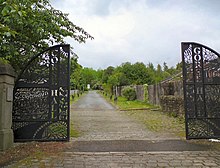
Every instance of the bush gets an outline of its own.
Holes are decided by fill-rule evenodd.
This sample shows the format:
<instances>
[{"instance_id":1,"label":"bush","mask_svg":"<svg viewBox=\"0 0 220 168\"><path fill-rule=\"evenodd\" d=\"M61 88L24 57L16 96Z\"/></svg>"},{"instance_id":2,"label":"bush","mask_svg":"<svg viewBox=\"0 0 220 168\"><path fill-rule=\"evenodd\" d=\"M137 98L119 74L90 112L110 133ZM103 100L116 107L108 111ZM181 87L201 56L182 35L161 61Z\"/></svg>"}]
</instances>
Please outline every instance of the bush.
<instances>
[{"instance_id":1,"label":"bush","mask_svg":"<svg viewBox=\"0 0 220 168\"><path fill-rule=\"evenodd\" d=\"M127 88L122 89L122 95L126 98L128 99L126 100L135 100L136 98L136 93L134 88L130 87L125 87Z\"/></svg>"}]
</instances>

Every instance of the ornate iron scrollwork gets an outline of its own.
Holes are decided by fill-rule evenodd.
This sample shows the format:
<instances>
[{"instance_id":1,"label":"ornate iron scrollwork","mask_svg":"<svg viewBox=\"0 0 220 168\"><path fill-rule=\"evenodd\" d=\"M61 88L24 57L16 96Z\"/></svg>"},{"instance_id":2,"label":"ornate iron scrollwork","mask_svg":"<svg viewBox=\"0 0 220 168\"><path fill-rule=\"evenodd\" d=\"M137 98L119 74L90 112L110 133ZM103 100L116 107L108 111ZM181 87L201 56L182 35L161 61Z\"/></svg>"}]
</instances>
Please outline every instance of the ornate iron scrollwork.
<instances>
[{"instance_id":1,"label":"ornate iron scrollwork","mask_svg":"<svg viewBox=\"0 0 220 168\"><path fill-rule=\"evenodd\" d=\"M185 107L186 127L186 135L187 139L200 138L220 138L220 54L206 46L197 43L185 42L182 45L183 76L184 88Z\"/></svg>"},{"instance_id":2,"label":"ornate iron scrollwork","mask_svg":"<svg viewBox=\"0 0 220 168\"><path fill-rule=\"evenodd\" d=\"M69 91L70 83L69 79L70 73L70 45L57 45L52 47L51 47L37 55L33 57L21 73L17 79L15 83L14 93L13 110L12 118L13 120L13 125L14 137L15 141L30 141L34 140L41 141L65 141L69 140Z\"/></svg>"}]
</instances>

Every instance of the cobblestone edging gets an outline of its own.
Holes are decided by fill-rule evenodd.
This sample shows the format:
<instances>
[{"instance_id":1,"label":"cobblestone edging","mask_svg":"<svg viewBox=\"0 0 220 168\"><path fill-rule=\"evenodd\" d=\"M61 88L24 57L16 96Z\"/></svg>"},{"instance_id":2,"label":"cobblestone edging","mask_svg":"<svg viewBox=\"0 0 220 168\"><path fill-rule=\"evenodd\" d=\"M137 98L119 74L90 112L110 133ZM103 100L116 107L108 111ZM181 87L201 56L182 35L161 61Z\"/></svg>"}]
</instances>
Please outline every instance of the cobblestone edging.
<instances>
[{"instance_id":1,"label":"cobblestone edging","mask_svg":"<svg viewBox=\"0 0 220 168\"><path fill-rule=\"evenodd\" d=\"M211 168L215 168L220 167L220 152L214 151L195 151L191 152L125 152L127 153L121 152L109 152L91 153L85 152L87 153L77 152L64 152L62 156L47 157L41 160L33 159L29 162L29 166L26 164L22 164L17 168L30 167L41 167L46 166L44 167L67 168L81 168L85 167L92 168L137 168L145 167L149 168L152 167L156 167L173 168L171 167L180 168L188 167L199 168L204 168L202 167ZM8 168L12 168L14 166L7 166Z\"/></svg>"}]
</instances>

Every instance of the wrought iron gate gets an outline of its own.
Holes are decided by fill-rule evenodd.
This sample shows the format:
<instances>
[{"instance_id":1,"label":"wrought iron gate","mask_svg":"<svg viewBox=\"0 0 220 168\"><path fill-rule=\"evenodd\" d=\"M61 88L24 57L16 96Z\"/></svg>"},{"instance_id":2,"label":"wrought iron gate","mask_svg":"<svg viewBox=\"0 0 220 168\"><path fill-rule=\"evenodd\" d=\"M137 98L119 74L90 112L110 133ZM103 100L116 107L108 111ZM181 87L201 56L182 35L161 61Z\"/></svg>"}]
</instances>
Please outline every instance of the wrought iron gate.
<instances>
[{"instance_id":1,"label":"wrought iron gate","mask_svg":"<svg viewBox=\"0 0 220 168\"><path fill-rule=\"evenodd\" d=\"M184 96L186 124L186 139L207 138L220 138L220 54L210 48L200 44L189 42L183 42L182 45L183 76L184 90Z\"/></svg>"},{"instance_id":2,"label":"wrought iron gate","mask_svg":"<svg viewBox=\"0 0 220 168\"><path fill-rule=\"evenodd\" d=\"M57 45L47 49L39 54L33 57L21 73L16 82L15 83L14 93L13 110L12 118L13 122L14 140L18 142L19 141L30 141L34 140L39 141L68 141L69 139L69 92L70 80L69 82L70 70L70 45Z\"/></svg>"}]
</instances>

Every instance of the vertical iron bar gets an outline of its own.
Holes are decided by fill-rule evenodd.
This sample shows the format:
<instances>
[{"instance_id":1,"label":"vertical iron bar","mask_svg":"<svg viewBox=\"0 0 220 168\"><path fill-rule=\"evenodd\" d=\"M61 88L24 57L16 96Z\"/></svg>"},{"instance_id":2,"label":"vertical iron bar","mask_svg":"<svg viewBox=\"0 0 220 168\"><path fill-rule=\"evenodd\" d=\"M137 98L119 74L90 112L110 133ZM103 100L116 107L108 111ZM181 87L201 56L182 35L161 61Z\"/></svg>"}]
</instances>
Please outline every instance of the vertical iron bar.
<instances>
[{"instance_id":1,"label":"vertical iron bar","mask_svg":"<svg viewBox=\"0 0 220 168\"><path fill-rule=\"evenodd\" d=\"M193 68L193 81L194 95L194 99L193 106L194 104L195 117L197 118L198 117L197 108L197 102L196 104L197 100L196 92L197 90L196 79L195 64L195 60L194 56L195 58L194 51L195 46L196 45L192 44L192 54Z\"/></svg>"},{"instance_id":2,"label":"vertical iron bar","mask_svg":"<svg viewBox=\"0 0 220 168\"><path fill-rule=\"evenodd\" d=\"M49 90L49 94L48 98L49 100L48 101L49 105L49 109L48 120L51 121L52 113L51 115L52 111L52 107L51 102L52 104L52 94L51 96L52 92L51 94L52 90L52 87L51 89L52 83L52 59L51 61L52 57L51 54L52 56L51 50L49 50L49 84L48 88Z\"/></svg>"},{"instance_id":3,"label":"vertical iron bar","mask_svg":"<svg viewBox=\"0 0 220 168\"><path fill-rule=\"evenodd\" d=\"M57 73L56 71L57 75L57 105L56 109L57 107L56 112L56 117L57 117L56 121L57 121L61 120L59 119L60 111L60 80L59 82L60 78L60 65L61 67L60 62L60 55L61 57L60 51L60 47L58 47L58 51L57 58L58 56L57 69Z\"/></svg>"},{"instance_id":4,"label":"vertical iron bar","mask_svg":"<svg viewBox=\"0 0 220 168\"><path fill-rule=\"evenodd\" d=\"M205 117L206 119L207 115L206 103L205 94L206 94L205 91L205 81L204 77L205 79L204 70L204 61L203 52L203 48L204 47L200 46L201 52L201 59L202 63L201 61L202 67L202 80L203 94L203 105L204 113L203 117Z\"/></svg>"},{"instance_id":5,"label":"vertical iron bar","mask_svg":"<svg viewBox=\"0 0 220 168\"><path fill-rule=\"evenodd\" d=\"M71 64L70 59L70 45L68 45L68 68L67 66L68 70L68 76L67 80L68 84L68 119L67 123L68 121L68 127L67 129L68 133L68 137L67 135L68 139L69 142L70 138L70 66L71 68L70 62Z\"/></svg>"},{"instance_id":6,"label":"vertical iron bar","mask_svg":"<svg viewBox=\"0 0 220 168\"><path fill-rule=\"evenodd\" d=\"M186 93L186 66L184 53L185 49L186 43L181 43L182 60L182 65L183 63L182 67L183 81L184 98L184 102L185 116L185 127L186 135L186 139L189 139L188 132L188 114L187 107L187 103L186 96L187 98Z\"/></svg>"}]
</instances>

